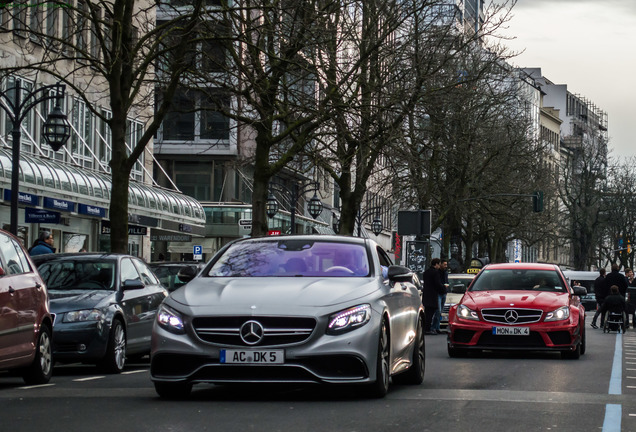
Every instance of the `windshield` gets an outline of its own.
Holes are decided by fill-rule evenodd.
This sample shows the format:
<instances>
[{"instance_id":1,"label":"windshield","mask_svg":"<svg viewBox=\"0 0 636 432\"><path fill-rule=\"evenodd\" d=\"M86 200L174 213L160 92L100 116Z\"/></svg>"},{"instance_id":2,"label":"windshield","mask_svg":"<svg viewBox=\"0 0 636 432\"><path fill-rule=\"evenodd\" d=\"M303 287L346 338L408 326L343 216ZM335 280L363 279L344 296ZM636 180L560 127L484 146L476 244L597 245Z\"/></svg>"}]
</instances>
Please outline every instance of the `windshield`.
<instances>
[{"instance_id":1,"label":"windshield","mask_svg":"<svg viewBox=\"0 0 636 432\"><path fill-rule=\"evenodd\" d=\"M314 277L355 277L368 276L370 271L369 259L365 247L358 244L311 240L305 240L293 240L271 241L238 243L229 247L221 257L217 260L209 271L208 276L225 277L299 277L305 276Z\"/></svg>"},{"instance_id":2,"label":"windshield","mask_svg":"<svg viewBox=\"0 0 636 432\"><path fill-rule=\"evenodd\" d=\"M478 276L471 287L470 291L516 290L526 290L556 292L568 292L557 272L550 270L505 269L490 270L484 269Z\"/></svg>"},{"instance_id":3,"label":"windshield","mask_svg":"<svg viewBox=\"0 0 636 432\"><path fill-rule=\"evenodd\" d=\"M46 284L49 290L76 290L80 289L95 290L114 290L114 282L115 261L111 260L61 260L59 261L50 261L42 264L38 269Z\"/></svg>"}]
</instances>

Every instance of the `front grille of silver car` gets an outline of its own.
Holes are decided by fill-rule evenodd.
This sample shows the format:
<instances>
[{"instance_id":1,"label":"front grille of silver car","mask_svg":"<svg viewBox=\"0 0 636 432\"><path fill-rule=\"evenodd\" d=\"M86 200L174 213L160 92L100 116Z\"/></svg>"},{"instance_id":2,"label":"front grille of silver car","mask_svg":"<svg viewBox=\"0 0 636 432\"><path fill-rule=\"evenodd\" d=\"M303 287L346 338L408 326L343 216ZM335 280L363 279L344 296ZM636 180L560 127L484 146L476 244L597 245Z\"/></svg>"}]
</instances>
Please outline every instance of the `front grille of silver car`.
<instances>
[{"instance_id":1,"label":"front grille of silver car","mask_svg":"<svg viewBox=\"0 0 636 432\"><path fill-rule=\"evenodd\" d=\"M493 308L491 309L482 309L481 312L484 320L490 322L507 325L529 324L530 323L539 322L542 316L543 311L539 309L507 308Z\"/></svg>"},{"instance_id":2,"label":"front grille of silver car","mask_svg":"<svg viewBox=\"0 0 636 432\"><path fill-rule=\"evenodd\" d=\"M234 346L278 346L302 343L308 339L314 330L316 323L315 318L301 317L244 316L233 316L229 317L201 317L193 319L193 327L198 337L203 341L216 344ZM262 338L258 343L249 345L243 341L240 334L241 328L247 321L256 321L262 326L263 332Z\"/></svg>"}]
</instances>

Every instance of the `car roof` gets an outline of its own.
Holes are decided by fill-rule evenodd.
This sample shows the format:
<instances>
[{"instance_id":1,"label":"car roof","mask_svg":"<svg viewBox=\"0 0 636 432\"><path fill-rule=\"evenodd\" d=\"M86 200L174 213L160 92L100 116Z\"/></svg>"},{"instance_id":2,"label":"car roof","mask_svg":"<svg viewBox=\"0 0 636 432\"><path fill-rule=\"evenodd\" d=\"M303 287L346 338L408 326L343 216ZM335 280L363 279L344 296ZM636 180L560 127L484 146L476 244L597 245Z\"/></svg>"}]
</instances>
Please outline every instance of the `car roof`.
<instances>
[{"instance_id":1,"label":"car roof","mask_svg":"<svg viewBox=\"0 0 636 432\"><path fill-rule=\"evenodd\" d=\"M312 234L314 235L287 235L277 236L255 237L239 239L237 242L253 242L268 241L297 240L304 241L302 240L325 241L342 242L364 244L369 242L373 242L372 240L359 237L332 235Z\"/></svg>"},{"instance_id":2,"label":"car roof","mask_svg":"<svg viewBox=\"0 0 636 432\"><path fill-rule=\"evenodd\" d=\"M33 261L38 265L48 261L69 260L93 260L97 258L102 259L107 259L116 260L121 257L126 257L137 258L131 255L100 252L90 253L92 252L77 252L75 253L56 253L37 255L32 257Z\"/></svg>"},{"instance_id":3,"label":"car roof","mask_svg":"<svg viewBox=\"0 0 636 432\"><path fill-rule=\"evenodd\" d=\"M477 274L463 273L449 273L448 276L450 278L474 278L476 275Z\"/></svg>"},{"instance_id":4,"label":"car roof","mask_svg":"<svg viewBox=\"0 0 636 432\"><path fill-rule=\"evenodd\" d=\"M482 270L488 269L489 270L512 269L537 270L561 270L558 266L554 264L540 263L496 263L494 264L487 264Z\"/></svg>"}]
</instances>

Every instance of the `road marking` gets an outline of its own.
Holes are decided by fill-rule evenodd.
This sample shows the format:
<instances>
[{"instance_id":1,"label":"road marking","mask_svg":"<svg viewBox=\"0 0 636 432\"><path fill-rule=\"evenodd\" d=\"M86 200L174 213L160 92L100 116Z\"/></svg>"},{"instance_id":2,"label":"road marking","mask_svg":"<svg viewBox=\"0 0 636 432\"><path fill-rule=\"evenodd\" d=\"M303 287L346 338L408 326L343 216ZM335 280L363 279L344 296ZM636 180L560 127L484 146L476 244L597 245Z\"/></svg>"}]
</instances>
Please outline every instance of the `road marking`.
<instances>
[{"instance_id":1,"label":"road marking","mask_svg":"<svg viewBox=\"0 0 636 432\"><path fill-rule=\"evenodd\" d=\"M605 417L602 430L604 432L621 432L621 426L622 406L618 404L606 404L606 410Z\"/></svg>"},{"instance_id":2,"label":"road marking","mask_svg":"<svg viewBox=\"0 0 636 432\"><path fill-rule=\"evenodd\" d=\"M44 384L28 386L19 387L19 389L27 390L30 389L40 388L52 386L56 386L55 385L54 383L47 383L49 384Z\"/></svg>"},{"instance_id":3,"label":"road marking","mask_svg":"<svg viewBox=\"0 0 636 432\"><path fill-rule=\"evenodd\" d=\"M143 370L136 370L123 372L120 374L124 375L140 373L149 371L146 369L145 369L141 369Z\"/></svg>"},{"instance_id":4,"label":"road marking","mask_svg":"<svg viewBox=\"0 0 636 432\"><path fill-rule=\"evenodd\" d=\"M632 389L636 388L636 386L631 386L627 385L626 388L628 388Z\"/></svg>"},{"instance_id":5,"label":"road marking","mask_svg":"<svg viewBox=\"0 0 636 432\"><path fill-rule=\"evenodd\" d=\"M621 395L622 370L622 338L621 334L617 334L616 337L615 350L609 389L609 394Z\"/></svg>"},{"instance_id":6,"label":"road marking","mask_svg":"<svg viewBox=\"0 0 636 432\"><path fill-rule=\"evenodd\" d=\"M77 382L83 382L88 381L102 379L106 377L104 376L93 376L95 377L90 377L75 379L72 381Z\"/></svg>"}]
</instances>

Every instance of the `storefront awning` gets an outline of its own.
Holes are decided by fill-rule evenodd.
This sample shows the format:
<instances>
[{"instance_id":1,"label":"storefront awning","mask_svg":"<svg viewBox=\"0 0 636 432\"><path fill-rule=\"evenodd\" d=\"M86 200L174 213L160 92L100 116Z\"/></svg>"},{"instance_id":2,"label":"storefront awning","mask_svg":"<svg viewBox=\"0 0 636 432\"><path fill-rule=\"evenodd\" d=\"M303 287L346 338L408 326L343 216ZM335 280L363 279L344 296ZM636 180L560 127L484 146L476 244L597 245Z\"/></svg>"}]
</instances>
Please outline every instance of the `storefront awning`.
<instances>
[{"instance_id":1,"label":"storefront awning","mask_svg":"<svg viewBox=\"0 0 636 432\"><path fill-rule=\"evenodd\" d=\"M110 177L105 174L69 165L50 159L39 158L24 154L20 157L20 192L50 196L54 198L109 209L112 185ZM174 231L176 226L181 225L188 226L193 235L203 235L205 228L205 214L202 206L197 200L179 192L156 187L131 180L129 188L129 211L133 214L158 219L160 223L159 227ZM0 187L10 190L12 170L12 159L10 150L0 147Z\"/></svg>"}]
</instances>

